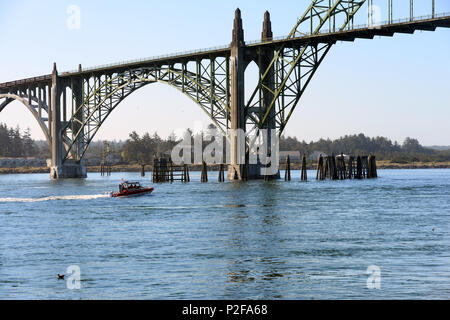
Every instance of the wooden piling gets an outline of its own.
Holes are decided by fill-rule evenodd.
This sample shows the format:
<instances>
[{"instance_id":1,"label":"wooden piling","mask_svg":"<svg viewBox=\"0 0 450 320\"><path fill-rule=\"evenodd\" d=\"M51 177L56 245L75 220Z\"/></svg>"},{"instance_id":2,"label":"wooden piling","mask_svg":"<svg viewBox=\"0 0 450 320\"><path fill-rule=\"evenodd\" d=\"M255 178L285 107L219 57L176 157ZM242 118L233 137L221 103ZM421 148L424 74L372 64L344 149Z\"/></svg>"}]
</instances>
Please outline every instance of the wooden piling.
<instances>
[{"instance_id":1,"label":"wooden piling","mask_svg":"<svg viewBox=\"0 0 450 320\"><path fill-rule=\"evenodd\" d=\"M187 164L184 164L182 168L182 176L181 181L185 183L190 182L189 168Z\"/></svg>"},{"instance_id":2,"label":"wooden piling","mask_svg":"<svg viewBox=\"0 0 450 320\"><path fill-rule=\"evenodd\" d=\"M328 156L327 155L324 159L324 173L323 180L324 180L328 177L330 177L331 178L329 174L330 161L330 157Z\"/></svg>"},{"instance_id":3,"label":"wooden piling","mask_svg":"<svg viewBox=\"0 0 450 320\"><path fill-rule=\"evenodd\" d=\"M158 160L155 156L153 159L153 161L152 176L152 180L154 183L157 182L156 175L157 175L158 165Z\"/></svg>"},{"instance_id":4,"label":"wooden piling","mask_svg":"<svg viewBox=\"0 0 450 320\"><path fill-rule=\"evenodd\" d=\"M376 161L376 157L374 156L373 155L372 160L373 161L372 166L374 178L378 178L377 167Z\"/></svg>"},{"instance_id":5,"label":"wooden piling","mask_svg":"<svg viewBox=\"0 0 450 320\"><path fill-rule=\"evenodd\" d=\"M190 178L189 167L186 163L185 165L186 175L186 181L184 182L190 182Z\"/></svg>"},{"instance_id":6,"label":"wooden piling","mask_svg":"<svg viewBox=\"0 0 450 320\"><path fill-rule=\"evenodd\" d=\"M170 175L170 182L173 183L174 181L174 167L172 159L170 157L169 161Z\"/></svg>"},{"instance_id":7,"label":"wooden piling","mask_svg":"<svg viewBox=\"0 0 450 320\"><path fill-rule=\"evenodd\" d=\"M377 174L376 160L375 156L370 155L368 158L368 173L367 178L369 179L373 179L378 177Z\"/></svg>"},{"instance_id":8,"label":"wooden piling","mask_svg":"<svg viewBox=\"0 0 450 320\"><path fill-rule=\"evenodd\" d=\"M346 167L344 154L341 154L342 167L342 171L343 179L347 179L347 169Z\"/></svg>"},{"instance_id":9,"label":"wooden piling","mask_svg":"<svg viewBox=\"0 0 450 320\"><path fill-rule=\"evenodd\" d=\"M201 179L201 182L206 183L204 182L208 182L208 179L207 166L205 161L202 161Z\"/></svg>"},{"instance_id":10,"label":"wooden piling","mask_svg":"<svg viewBox=\"0 0 450 320\"><path fill-rule=\"evenodd\" d=\"M350 179L354 178L354 156L349 156L348 165L347 164L348 171L348 175L347 173L348 179Z\"/></svg>"},{"instance_id":11,"label":"wooden piling","mask_svg":"<svg viewBox=\"0 0 450 320\"><path fill-rule=\"evenodd\" d=\"M145 164L141 164L141 177L145 177Z\"/></svg>"},{"instance_id":12,"label":"wooden piling","mask_svg":"<svg viewBox=\"0 0 450 320\"><path fill-rule=\"evenodd\" d=\"M364 178L368 178L369 169L368 160L368 156L363 156L361 157L362 165L362 177Z\"/></svg>"},{"instance_id":13,"label":"wooden piling","mask_svg":"<svg viewBox=\"0 0 450 320\"><path fill-rule=\"evenodd\" d=\"M224 164L220 164L219 167L219 171L218 182L223 182L225 181L224 168Z\"/></svg>"},{"instance_id":14,"label":"wooden piling","mask_svg":"<svg viewBox=\"0 0 450 320\"><path fill-rule=\"evenodd\" d=\"M302 159L301 176L301 181L306 182L307 180L307 166L306 155L303 155Z\"/></svg>"},{"instance_id":15,"label":"wooden piling","mask_svg":"<svg viewBox=\"0 0 450 320\"><path fill-rule=\"evenodd\" d=\"M343 180L347 179L347 172L345 162L345 158L343 154L341 152L341 155L337 157L336 158L336 163L337 177L339 180Z\"/></svg>"},{"instance_id":16,"label":"wooden piling","mask_svg":"<svg viewBox=\"0 0 450 320\"><path fill-rule=\"evenodd\" d=\"M242 181L248 181L248 165L246 162L242 167L242 174L241 172Z\"/></svg>"},{"instance_id":17,"label":"wooden piling","mask_svg":"<svg viewBox=\"0 0 450 320\"><path fill-rule=\"evenodd\" d=\"M330 173L330 179L333 180L337 180L338 178L338 176L336 166L336 158L333 153L331 157L329 157Z\"/></svg>"},{"instance_id":18,"label":"wooden piling","mask_svg":"<svg viewBox=\"0 0 450 320\"><path fill-rule=\"evenodd\" d=\"M320 155L318 159L317 167L316 180L323 180L323 174L324 164L323 162L324 160L322 155Z\"/></svg>"},{"instance_id":19,"label":"wooden piling","mask_svg":"<svg viewBox=\"0 0 450 320\"><path fill-rule=\"evenodd\" d=\"M100 165L100 172L101 176L111 176L112 168L111 168L112 166L107 163L102 162Z\"/></svg>"},{"instance_id":20,"label":"wooden piling","mask_svg":"<svg viewBox=\"0 0 450 320\"><path fill-rule=\"evenodd\" d=\"M291 169L290 156L288 155L286 160L285 175L285 181L291 181Z\"/></svg>"},{"instance_id":21,"label":"wooden piling","mask_svg":"<svg viewBox=\"0 0 450 320\"><path fill-rule=\"evenodd\" d=\"M360 156L357 157L356 174L355 179L362 179L363 177L362 164L362 160Z\"/></svg>"}]
</instances>

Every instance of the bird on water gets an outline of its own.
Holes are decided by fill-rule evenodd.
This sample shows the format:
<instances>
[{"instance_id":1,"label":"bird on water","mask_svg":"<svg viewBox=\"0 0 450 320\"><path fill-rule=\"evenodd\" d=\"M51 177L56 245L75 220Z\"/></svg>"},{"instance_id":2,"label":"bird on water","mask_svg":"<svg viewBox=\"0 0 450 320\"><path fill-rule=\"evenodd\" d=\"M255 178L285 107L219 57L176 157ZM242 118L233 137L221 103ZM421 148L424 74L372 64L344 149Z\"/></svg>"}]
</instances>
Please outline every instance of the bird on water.
<instances>
[{"instance_id":1,"label":"bird on water","mask_svg":"<svg viewBox=\"0 0 450 320\"><path fill-rule=\"evenodd\" d=\"M60 280L64 280L65 275L64 274L62 275L58 273L57 276L59 281Z\"/></svg>"}]
</instances>

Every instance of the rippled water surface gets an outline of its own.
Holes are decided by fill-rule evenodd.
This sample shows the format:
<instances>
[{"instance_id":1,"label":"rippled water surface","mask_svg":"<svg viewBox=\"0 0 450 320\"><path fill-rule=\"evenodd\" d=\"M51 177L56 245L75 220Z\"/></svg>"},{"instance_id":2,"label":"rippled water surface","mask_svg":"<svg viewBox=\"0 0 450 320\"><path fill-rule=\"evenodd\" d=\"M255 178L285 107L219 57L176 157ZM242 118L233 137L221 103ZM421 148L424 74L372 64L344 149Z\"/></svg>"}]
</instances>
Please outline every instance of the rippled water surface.
<instances>
[{"instance_id":1,"label":"rippled water surface","mask_svg":"<svg viewBox=\"0 0 450 320\"><path fill-rule=\"evenodd\" d=\"M107 179L93 173L85 180L49 181L48 175L0 175L0 299L305 299L413 299L450 299L450 170L381 170L379 180L299 183L299 172L294 173L293 182L199 183L199 173L190 173L194 182L156 185L154 195L127 199L114 199L103 196L105 191L115 190L121 178L141 180L144 185L151 185L149 178L142 179L135 173L117 173ZM55 279L57 273L65 273L69 265L78 265L81 270L81 290L68 290L65 281ZM375 265L381 269L381 290L367 289L367 267ZM217 176L213 173L209 181L216 181ZM310 179L315 175L309 172Z\"/></svg>"}]
</instances>

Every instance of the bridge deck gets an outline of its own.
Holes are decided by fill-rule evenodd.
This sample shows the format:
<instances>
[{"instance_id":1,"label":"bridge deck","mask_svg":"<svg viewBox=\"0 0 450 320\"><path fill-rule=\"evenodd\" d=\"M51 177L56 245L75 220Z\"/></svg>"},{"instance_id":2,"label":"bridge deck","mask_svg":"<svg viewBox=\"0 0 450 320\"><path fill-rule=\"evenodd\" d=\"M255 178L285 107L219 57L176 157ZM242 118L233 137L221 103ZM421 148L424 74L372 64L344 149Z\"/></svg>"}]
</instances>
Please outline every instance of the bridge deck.
<instances>
[{"instance_id":1,"label":"bridge deck","mask_svg":"<svg viewBox=\"0 0 450 320\"><path fill-rule=\"evenodd\" d=\"M289 39L286 37L277 38L270 41L260 42L262 41L246 42L248 48L267 46L278 48L282 45L289 47L292 46L300 46L309 43L334 43L338 41L353 41L356 39L372 39L376 36L392 36L396 33L406 33L411 34L418 30L434 31L438 27L450 28L450 12L438 15L421 17L410 20L401 20L390 23L382 24L374 26L357 26L349 30L348 29L336 32L321 32L320 34L308 35ZM100 66L84 69L81 73L77 71L64 72L59 75L62 77L79 76L81 74L89 75L95 73L102 73L115 72L120 70L155 65L173 64L187 61L191 61L211 57L229 56L230 52L230 46L224 46L209 49L205 49L187 52L129 61ZM8 82L0 84L0 89L6 89L14 87L23 86L40 83L48 83L51 79L51 75L45 75L43 76Z\"/></svg>"},{"instance_id":2,"label":"bridge deck","mask_svg":"<svg viewBox=\"0 0 450 320\"><path fill-rule=\"evenodd\" d=\"M407 19L395 21L396 22L370 26L366 25L355 26L354 28L333 32L326 31L319 33L321 34L310 35L288 39L288 37L280 37L263 43L259 41L245 43L248 47L263 46L280 46L281 44L295 46L300 46L311 42L318 43L327 43L339 41L353 41L357 39L372 39L376 36L392 36L396 33L403 33L412 34L416 31L435 31L437 27L450 28L450 13L441 14L433 16L427 16L412 20Z\"/></svg>"}]
</instances>

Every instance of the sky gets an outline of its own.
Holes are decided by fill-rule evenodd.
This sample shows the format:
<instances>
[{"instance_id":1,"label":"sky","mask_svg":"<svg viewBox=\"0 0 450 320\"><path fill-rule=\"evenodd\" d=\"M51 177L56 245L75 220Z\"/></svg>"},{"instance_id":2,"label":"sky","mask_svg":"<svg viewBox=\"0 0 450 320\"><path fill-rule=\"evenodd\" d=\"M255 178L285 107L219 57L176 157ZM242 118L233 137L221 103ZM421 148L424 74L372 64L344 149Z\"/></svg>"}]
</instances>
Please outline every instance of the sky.
<instances>
[{"instance_id":1,"label":"sky","mask_svg":"<svg viewBox=\"0 0 450 320\"><path fill-rule=\"evenodd\" d=\"M235 8L239 7L242 13L246 41L260 39L264 12L270 10L274 35L281 36L288 34L311 1L283 0L278 1L250 0L145 1L87 0L1 0L0 5L0 83L50 73L55 61L60 72L77 69L79 63L86 67L177 52L224 45L230 43ZM450 84L448 80L450 72L450 29L441 28L434 32L417 32L413 35L396 35L392 37L337 43L326 57L306 91L286 129L285 135L309 141L325 138L335 139L345 135L363 133L369 136L384 136L401 143L407 137L417 138L424 145L450 145ZM164 84L152 84L139 90L122 102L101 128L95 139L125 140L131 131L157 133L164 137L188 127L193 128L200 122L205 125L211 122L201 109L185 95ZM45 139L39 127L24 105L14 101L0 115L0 122L12 126L29 127L35 139ZM408 0L395 0L394 19L407 17L409 13ZM416 1L415 16L431 14L431 0ZM69 28L68 23L73 15L67 10L74 5L80 9L80 28ZM248 70L246 89L248 96L257 82L251 77L256 67L250 66ZM450 12L450 0L436 0L436 12ZM385 0L375 0L374 4L379 6L379 19L386 20ZM357 22L366 24L367 12L365 8Z\"/></svg>"}]
</instances>

